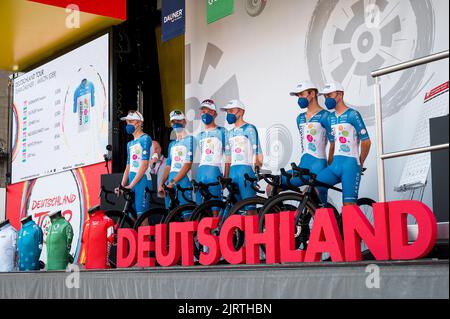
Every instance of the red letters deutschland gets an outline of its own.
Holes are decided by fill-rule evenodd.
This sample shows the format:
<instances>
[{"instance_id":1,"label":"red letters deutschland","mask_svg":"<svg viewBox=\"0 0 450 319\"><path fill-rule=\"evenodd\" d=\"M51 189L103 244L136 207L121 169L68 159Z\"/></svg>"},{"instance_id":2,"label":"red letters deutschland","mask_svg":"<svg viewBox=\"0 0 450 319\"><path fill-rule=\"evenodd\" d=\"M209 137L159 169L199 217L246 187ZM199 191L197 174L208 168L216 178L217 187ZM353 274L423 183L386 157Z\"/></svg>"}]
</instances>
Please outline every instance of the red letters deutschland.
<instances>
[{"instance_id":1,"label":"red letters deutschland","mask_svg":"<svg viewBox=\"0 0 450 319\"><path fill-rule=\"evenodd\" d=\"M258 216L230 216L224 223L218 236L212 233L219 225L219 218L206 218L199 222L173 223L169 225L159 225L140 228L138 233L130 229L120 229L118 235L117 265L121 268L133 267L137 263L139 267L152 267L156 265L167 267L178 265L189 266L194 265L194 235L196 234L200 244L209 249L202 249L198 263L207 266L216 265L222 256L229 264L260 264L260 246L265 246L266 264L313 262L320 262L322 253L329 253L333 262L353 262L362 260L361 243L364 242L376 260L410 260L422 258L430 252L437 240L437 222L431 210L421 202L413 201L398 201L395 202L375 204L373 208L373 219L371 223L357 206L344 207L342 212L343 228L343 236L341 236L333 211L329 209L320 209L316 211L307 251L295 250L294 227L295 212L283 212L279 214L270 214L266 216L264 233L259 233ZM418 236L414 243L408 241L407 215L412 215L417 222ZM237 248L235 247L237 231L245 239L244 244Z\"/></svg>"}]
</instances>

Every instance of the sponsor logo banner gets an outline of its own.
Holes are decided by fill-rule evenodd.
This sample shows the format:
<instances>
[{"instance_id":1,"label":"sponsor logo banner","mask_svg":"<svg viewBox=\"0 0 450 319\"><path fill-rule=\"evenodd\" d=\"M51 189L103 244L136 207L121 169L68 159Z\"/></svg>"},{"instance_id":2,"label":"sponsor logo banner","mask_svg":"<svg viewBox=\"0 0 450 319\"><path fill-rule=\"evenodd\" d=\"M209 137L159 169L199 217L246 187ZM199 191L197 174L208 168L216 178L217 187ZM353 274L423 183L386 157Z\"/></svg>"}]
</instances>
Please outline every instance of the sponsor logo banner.
<instances>
[{"instance_id":1,"label":"sponsor logo banner","mask_svg":"<svg viewBox=\"0 0 450 319\"><path fill-rule=\"evenodd\" d=\"M206 0L207 10L207 23L209 24L225 17L234 13L234 0Z\"/></svg>"},{"instance_id":2,"label":"sponsor logo banner","mask_svg":"<svg viewBox=\"0 0 450 319\"><path fill-rule=\"evenodd\" d=\"M164 0L162 7L162 41L166 42L185 33L185 0Z\"/></svg>"}]
</instances>

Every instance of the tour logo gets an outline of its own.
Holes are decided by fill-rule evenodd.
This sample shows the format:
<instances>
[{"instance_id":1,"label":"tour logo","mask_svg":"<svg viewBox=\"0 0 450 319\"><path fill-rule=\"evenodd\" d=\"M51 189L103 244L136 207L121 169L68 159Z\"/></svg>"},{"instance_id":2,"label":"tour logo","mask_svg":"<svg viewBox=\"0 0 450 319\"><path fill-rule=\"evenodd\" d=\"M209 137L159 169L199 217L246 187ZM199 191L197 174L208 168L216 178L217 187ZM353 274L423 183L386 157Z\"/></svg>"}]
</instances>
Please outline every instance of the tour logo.
<instances>
[{"instance_id":1,"label":"tour logo","mask_svg":"<svg viewBox=\"0 0 450 319\"><path fill-rule=\"evenodd\" d=\"M45 264L47 259L46 248L46 238L50 229L51 221L49 215L60 210L64 218L71 224L74 234L70 253L74 256L75 263L80 255L81 235L86 210L85 195L87 193L84 186L82 174L77 170L49 176L26 182L24 186L24 191L22 201L22 205L21 218L31 216L38 226L43 230L44 236L44 246L41 255L41 259Z\"/></svg>"}]
</instances>

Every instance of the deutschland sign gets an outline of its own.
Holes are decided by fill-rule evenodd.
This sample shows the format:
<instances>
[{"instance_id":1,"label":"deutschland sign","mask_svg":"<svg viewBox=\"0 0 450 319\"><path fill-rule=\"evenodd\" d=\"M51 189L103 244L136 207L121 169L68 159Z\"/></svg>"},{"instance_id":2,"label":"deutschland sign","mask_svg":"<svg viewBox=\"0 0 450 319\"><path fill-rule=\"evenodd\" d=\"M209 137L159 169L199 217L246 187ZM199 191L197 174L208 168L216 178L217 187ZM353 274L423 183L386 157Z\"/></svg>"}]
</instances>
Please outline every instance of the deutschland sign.
<instances>
[{"instance_id":1,"label":"deutschland sign","mask_svg":"<svg viewBox=\"0 0 450 319\"><path fill-rule=\"evenodd\" d=\"M322 253L329 253L333 262L353 262L362 260L361 244L363 240L377 261L390 260L413 260L425 257L433 248L437 239L437 223L433 212L423 203L416 201L397 201L374 205L374 224L370 223L358 206L343 207L343 237L340 232L332 209L317 209L308 247L306 251L295 249L294 234L295 212L285 212L267 215L265 233L260 233L258 227L258 217L233 215L225 221L218 236L211 234L212 230L216 229L219 223L219 218L206 218L198 222L172 223L168 234L168 227L164 224L153 226L141 227L138 232L131 229L119 229L118 238L117 264L119 268L127 268L135 266L146 268L158 265L165 267L177 266L181 260L182 266L194 266L194 236L196 232L200 244L209 248L207 252L202 252L199 259L200 264L206 266L217 265L222 256L229 264L260 264L260 246L264 244L266 253L266 264L316 262L320 262ZM408 243L408 231L407 218L411 214L417 222L418 236L414 243ZM236 251L232 241L237 228L245 233L245 246Z\"/></svg>"}]
</instances>

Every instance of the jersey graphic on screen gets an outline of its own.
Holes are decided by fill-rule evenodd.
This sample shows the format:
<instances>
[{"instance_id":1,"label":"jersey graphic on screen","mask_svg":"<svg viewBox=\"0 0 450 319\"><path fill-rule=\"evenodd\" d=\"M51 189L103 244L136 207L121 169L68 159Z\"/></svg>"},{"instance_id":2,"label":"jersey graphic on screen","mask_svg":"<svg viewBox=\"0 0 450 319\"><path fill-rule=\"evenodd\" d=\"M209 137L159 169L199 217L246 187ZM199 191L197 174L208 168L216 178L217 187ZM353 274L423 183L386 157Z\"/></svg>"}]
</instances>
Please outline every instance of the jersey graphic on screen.
<instances>
[{"instance_id":1,"label":"jersey graphic on screen","mask_svg":"<svg viewBox=\"0 0 450 319\"><path fill-rule=\"evenodd\" d=\"M18 247L19 263L18 261L19 271L33 271L40 270L39 260L41 253L43 245L43 231L35 222L31 220L24 224L19 232Z\"/></svg>"},{"instance_id":2,"label":"jersey graphic on screen","mask_svg":"<svg viewBox=\"0 0 450 319\"><path fill-rule=\"evenodd\" d=\"M65 270L69 262L69 254L71 247L73 236L73 231L72 227L69 222L68 223L64 217L54 217L51 225L46 239L47 255L47 270Z\"/></svg>"},{"instance_id":3,"label":"jersey graphic on screen","mask_svg":"<svg viewBox=\"0 0 450 319\"><path fill-rule=\"evenodd\" d=\"M86 269L105 269L110 268L108 257L111 246L114 241L114 224L113 220L107 217L102 210L91 214L89 219L84 223L82 242L84 247L85 257L85 265Z\"/></svg>"},{"instance_id":4,"label":"jersey graphic on screen","mask_svg":"<svg viewBox=\"0 0 450 319\"><path fill-rule=\"evenodd\" d=\"M0 229L0 272L12 272L16 270L16 262L17 254L16 256L17 246L17 231L9 223L7 225Z\"/></svg>"},{"instance_id":5,"label":"jersey graphic on screen","mask_svg":"<svg viewBox=\"0 0 450 319\"><path fill-rule=\"evenodd\" d=\"M84 78L79 86L75 91L74 96L74 105L73 112L76 113L78 112L78 127L80 132L89 129L89 125L91 121L91 115L90 108L95 106L95 88L92 82L85 79Z\"/></svg>"}]
</instances>

